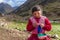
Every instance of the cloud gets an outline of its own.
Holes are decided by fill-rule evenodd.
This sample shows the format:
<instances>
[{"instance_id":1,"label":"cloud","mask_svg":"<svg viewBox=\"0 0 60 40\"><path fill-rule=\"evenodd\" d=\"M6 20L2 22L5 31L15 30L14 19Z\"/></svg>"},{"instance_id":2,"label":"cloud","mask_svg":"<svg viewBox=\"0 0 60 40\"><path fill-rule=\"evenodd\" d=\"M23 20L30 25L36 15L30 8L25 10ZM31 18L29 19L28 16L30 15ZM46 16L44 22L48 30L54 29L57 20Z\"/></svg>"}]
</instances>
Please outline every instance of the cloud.
<instances>
[{"instance_id":1,"label":"cloud","mask_svg":"<svg viewBox=\"0 0 60 40\"><path fill-rule=\"evenodd\" d=\"M0 0L0 3L3 2L7 3L13 7L15 6L19 6L23 4L26 0Z\"/></svg>"},{"instance_id":2,"label":"cloud","mask_svg":"<svg viewBox=\"0 0 60 40\"><path fill-rule=\"evenodd\" d=\"M17 5L15 6L19 6L23 4L26 0L15 0L17 1L13 0L12 1Z\"/></svg>"},{"instance_id":3,"label":"cloud","mask_svg":"<svg viewBox=\"0 0 60 40\"><path fill-rule=\"evenodd\" d=\"M0 0L0 3L4 1L5 0Z\"/></svg>"},{"instance_id":4,"label":"cloud","mask_svg":"<svg viewBox=\"0 0 60 40\"><path fill-rule=\"evenodd\" d=\"M11 0L4 0L4 2L9 2Z\"/></svg>"},{"instance_id":5,"label":"cloud","mask_svg":"<svg viewBox=\"0 0 60 40\"><path fill-rule=\"evenodd\" d=\"M13 7L17 5L12 1L10 0L7 2L6 0L5 3L7 3Z\"/></svg>"}]
</instances>

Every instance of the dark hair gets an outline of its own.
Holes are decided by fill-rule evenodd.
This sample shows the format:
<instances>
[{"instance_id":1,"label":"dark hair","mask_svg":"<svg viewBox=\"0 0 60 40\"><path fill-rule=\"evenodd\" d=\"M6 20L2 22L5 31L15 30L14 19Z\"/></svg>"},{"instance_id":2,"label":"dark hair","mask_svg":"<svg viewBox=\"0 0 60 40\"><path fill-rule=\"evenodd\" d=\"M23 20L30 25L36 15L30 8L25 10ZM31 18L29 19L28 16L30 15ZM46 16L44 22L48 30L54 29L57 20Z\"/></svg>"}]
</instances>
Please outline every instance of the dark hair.
<instances>
[{"instance_id":1,"label":"dark hair","mask_svg":"<svg viewBox=\"0 0 60 40\"><path fill-rule=\"evenodd\" d=\"M42 7L40 6L34 6L32 9L32 13L36 11L40 11Z\"/></svg>"}]
</instances>

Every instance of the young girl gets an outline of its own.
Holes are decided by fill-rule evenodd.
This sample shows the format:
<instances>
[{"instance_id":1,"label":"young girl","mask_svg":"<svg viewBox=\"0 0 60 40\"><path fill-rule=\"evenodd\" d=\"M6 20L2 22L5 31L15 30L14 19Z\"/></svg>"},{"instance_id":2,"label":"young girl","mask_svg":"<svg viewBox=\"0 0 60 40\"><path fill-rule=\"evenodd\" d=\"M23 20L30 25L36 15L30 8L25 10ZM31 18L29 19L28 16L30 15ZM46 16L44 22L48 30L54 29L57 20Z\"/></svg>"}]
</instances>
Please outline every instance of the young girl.
<instances>
[{"instance_id":1,"label":"young girl","mask_svg":"<svg viewBox=\"0 0 60 40\"><path fill-rule=\"evenodd\" d=\"M36 6L32 8L32 14L34 16L30 17L29 21L28 21L27 27L26 27L27 31L31 32L31 36L28 38L28 40L51 40L49 36L45 36L43 38L40 37L39 39L38 34L45 34L45 31L50 31L51 30L51 24L50 21L48 20L48 18L42 15L42 8L40 6ZM41 30L41 32L38 33L38 30ZM40 26L40 29L39 28L38 26ZM42 29L42 30L41 29Z\"/></svg>"}]
</instances>

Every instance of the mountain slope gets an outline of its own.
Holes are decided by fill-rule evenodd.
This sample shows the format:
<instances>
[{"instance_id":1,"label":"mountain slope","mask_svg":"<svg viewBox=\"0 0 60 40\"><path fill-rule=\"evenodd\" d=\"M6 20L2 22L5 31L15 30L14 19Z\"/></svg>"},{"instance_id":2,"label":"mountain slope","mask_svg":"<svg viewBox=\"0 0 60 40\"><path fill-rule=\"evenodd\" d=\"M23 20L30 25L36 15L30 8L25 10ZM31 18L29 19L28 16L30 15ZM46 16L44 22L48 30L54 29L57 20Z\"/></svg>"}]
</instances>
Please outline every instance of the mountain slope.
<instances>
[{"instance_id":1,"label":"mountain slope","mask_svg":"<svg viewBox=\"0 0 60 40\"><path fill-rule=\"evenodd\" d=\"M27 0L24 4L19 7L14 11L11 13L15 13L21 16L26 17L31 15L31 8L36 5L42 5L42 6L44 10L43 9L43 14L49 18L49 19L53 19L52 20L60 17L60 0Z\"/></svg>"},{"instance_id":2,"label":"mountain slope","mask_svg":"<svg viewBox=\"0 0 60 40\"><path fill-rule=\"evenodd\" d=\"M5 3L0 3L0 13L4 13L5 14L10 12L14 10L14 8L12 8L9 4Z\"/></svg>"}]
</instances>

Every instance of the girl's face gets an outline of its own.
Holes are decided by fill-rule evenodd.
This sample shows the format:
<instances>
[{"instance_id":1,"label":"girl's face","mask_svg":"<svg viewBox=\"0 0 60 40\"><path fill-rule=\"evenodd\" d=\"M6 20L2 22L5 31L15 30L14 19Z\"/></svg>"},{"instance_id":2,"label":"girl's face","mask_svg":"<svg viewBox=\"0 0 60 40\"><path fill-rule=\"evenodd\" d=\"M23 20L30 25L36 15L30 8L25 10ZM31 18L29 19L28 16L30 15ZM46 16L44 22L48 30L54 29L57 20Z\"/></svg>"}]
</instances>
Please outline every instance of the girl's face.
<instances>
[{"instance_id":1,"label":"girl's face","mask_svg":"<svg viewBox=\"0 0 60 40\"><path fill-rule=\"evenodd\" d=\"M40 18L42 14L42 12L40 11L35 11L34 13L33 11L33 16L37 18Z\"/></svg>"}]
</instances>

